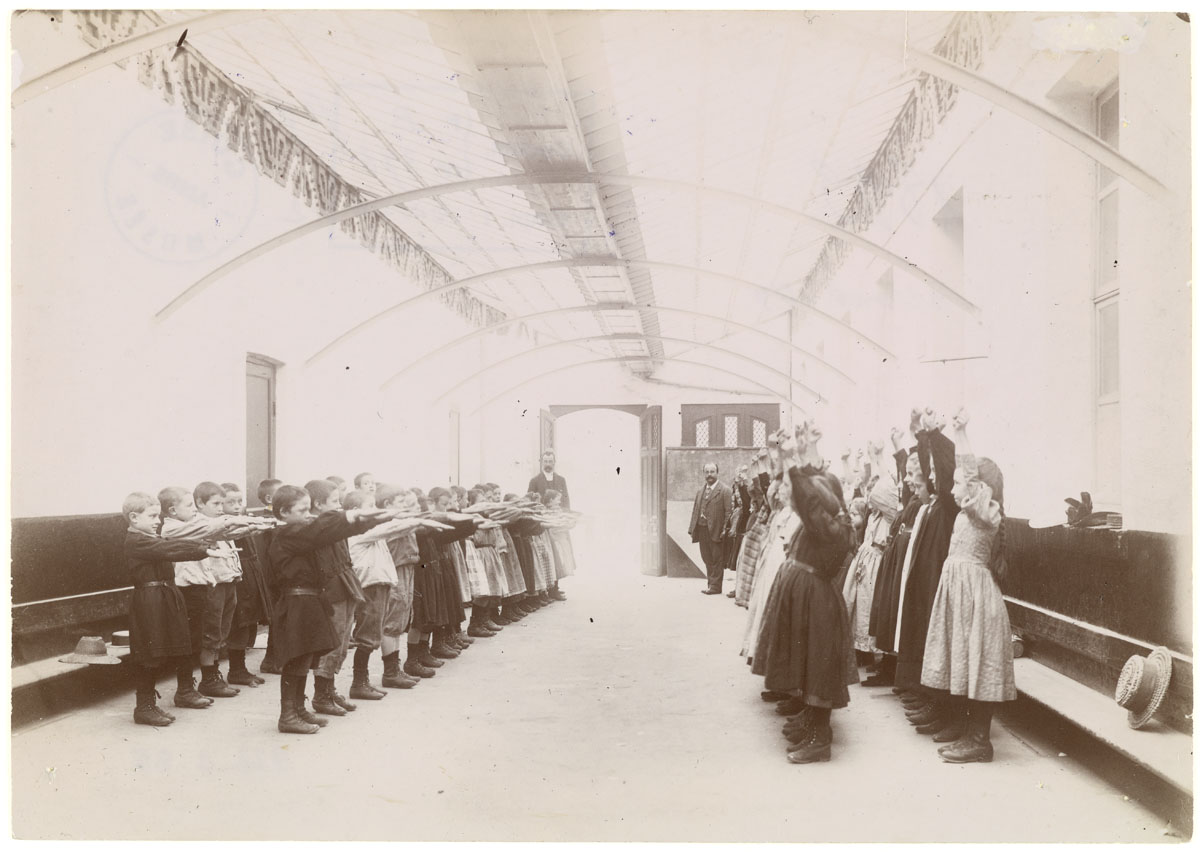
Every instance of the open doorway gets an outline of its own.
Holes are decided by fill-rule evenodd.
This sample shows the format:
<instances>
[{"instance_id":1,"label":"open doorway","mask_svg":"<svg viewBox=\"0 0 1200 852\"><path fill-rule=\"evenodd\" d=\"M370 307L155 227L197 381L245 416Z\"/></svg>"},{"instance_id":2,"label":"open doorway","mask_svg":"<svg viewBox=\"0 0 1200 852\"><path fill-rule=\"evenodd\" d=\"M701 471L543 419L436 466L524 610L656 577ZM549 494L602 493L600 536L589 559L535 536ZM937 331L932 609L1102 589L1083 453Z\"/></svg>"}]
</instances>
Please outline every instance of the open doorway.
<instances>
[{"instance_id":1,"label":"open doorway","mask_svg":"<svg viewBox=\"0 0 1200 852\"><path fill-rule=\"evenodd\" d=\"M640 567L640 500L639 421L626 412L600 408L577 411L556 418L554 439L558 470L569 483L572 509L582 512L583 516L572 534L576 557L581 566L596 576L615 573L637 575Z\"/></svg>"}]
</instances>

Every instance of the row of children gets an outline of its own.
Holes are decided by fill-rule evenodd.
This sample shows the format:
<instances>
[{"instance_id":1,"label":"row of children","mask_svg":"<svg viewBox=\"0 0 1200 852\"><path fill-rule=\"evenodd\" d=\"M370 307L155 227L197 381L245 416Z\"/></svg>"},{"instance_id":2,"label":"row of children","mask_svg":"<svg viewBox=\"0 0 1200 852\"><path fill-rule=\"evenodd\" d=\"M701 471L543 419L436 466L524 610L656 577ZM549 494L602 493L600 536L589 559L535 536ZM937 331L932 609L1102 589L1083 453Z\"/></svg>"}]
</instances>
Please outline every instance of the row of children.
<instances>
[{"instance_id":1,"label":"row of children","mask_svg":"<svg viewBox=\"0 0 1200 852\"><path fill-rule=\"evenodd\" d=\"M562 509L557 492L502 495L499 485L435 487L426 493L376 482L371 474L359 474L351 491L340 477L312 480L301 488L272 479L261 482L257 495L265 509L247 514L244 496L236 484L204 482L193 489L166 487L156 497L136 491L122 505L129 526L124 547L134 586L130 609L131 658L137 669L135 723L163 727L176 718L157 706L156 675L166 665L176 670L175 706L199 710L241 693L233 684L255 687L266 681L246 668L246 649L254 646L260 623L269 625L267 651L259 672L280 675L280 732L313 734L327 722L305 708L308 673L315 673L314 711L338 717L357 708L336 689L335 679L353 645L352 700L379 700L387 694L370 683L368 660L376 649L383 649L383 688L410 689L472 644L554 601L566 600L557 582L575 571L569 533L578 515ZM221 675L218 658L228 651L229 679ZM197 660L202 673L198 688L194 679Z\"/></svg>"},{"instance_id":2,"label":"row of children","mask_svg":"<svg viewBox=\"0 0 1200 852\"><path fill-rule=\"evenodd\" d=\"M895 684L911 723L942 745L937 753L947 763L991 762L990 722L997 704L1015 699L1010 626L1000 584L1006 566L1002 474L993 461L975 456L966 435L967 413L961 409L949 422L931 409L913 410L910 426L912 447L900 430L893 430L897 471L894 479L882 464L882 446L871 445L872 473L834 478L818 450L820 431L811 424L771 436L765 457L756 461L752 517L738 557L736 601L749 609L742 651L755 673L765 676L764 700L779 702L777 712L790 717L784 728L792 763L830 760L832 738L830 711L848 705L848 685L859 682L857 665L876 665L865 686ZM853 521L855 492L868 506L857 522Z\"/></svg>"}]
</instances>

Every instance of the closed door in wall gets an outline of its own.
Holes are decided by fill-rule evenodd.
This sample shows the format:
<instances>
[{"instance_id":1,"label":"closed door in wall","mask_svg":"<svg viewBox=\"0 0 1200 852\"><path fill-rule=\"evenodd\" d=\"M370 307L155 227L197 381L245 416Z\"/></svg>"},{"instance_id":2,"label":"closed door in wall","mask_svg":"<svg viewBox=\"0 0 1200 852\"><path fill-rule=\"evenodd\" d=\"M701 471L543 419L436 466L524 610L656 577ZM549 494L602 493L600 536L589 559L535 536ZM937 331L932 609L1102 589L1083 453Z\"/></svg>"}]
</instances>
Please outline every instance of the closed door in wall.
<instances>
[{"instance_id":1,"label":"closed door in wall","mask_svg":"<svg viewBox=\"0 0 1200 852\"><path fill-rule=\"evenodd\" d=\"M246 491L247 505L251 507L262 506L256 495L258 483L274 476L275 426L275 392L276 366L265 359L248 356L247 361L246 396Z\"/></svg>"}]
</instances>

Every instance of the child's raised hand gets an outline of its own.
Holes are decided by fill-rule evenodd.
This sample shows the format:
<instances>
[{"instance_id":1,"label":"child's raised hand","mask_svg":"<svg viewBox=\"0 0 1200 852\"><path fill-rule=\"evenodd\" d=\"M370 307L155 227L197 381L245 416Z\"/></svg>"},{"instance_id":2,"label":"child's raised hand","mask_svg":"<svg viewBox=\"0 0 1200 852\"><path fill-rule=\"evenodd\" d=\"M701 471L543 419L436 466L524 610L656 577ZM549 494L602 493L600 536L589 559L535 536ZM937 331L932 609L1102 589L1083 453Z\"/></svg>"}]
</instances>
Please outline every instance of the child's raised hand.
<instances>
[{"instance_id":1,"label":"child's raised hand","mask_svg":"<svg viewBox=\"0 0 1200 852\"><path fill-rule=\"evenodd\" d=\"M782 455L786 458L793 458L799 455L800 448L797 436L791 433L787 433L781 437L779 448Z\"/></svg>"},{"instance_id":2,"label":"child's raised hand","mask_svg":"<svg viewBox=\"0 0 1200 852\"><path fill-rule=\"evenodd\" d=\"M960 407L959 409L953 417L952 422L953 427L956 431L960 431L964 429L969 421L970 417L969 413L965 407Z\"/></svg>"}]
</instances>

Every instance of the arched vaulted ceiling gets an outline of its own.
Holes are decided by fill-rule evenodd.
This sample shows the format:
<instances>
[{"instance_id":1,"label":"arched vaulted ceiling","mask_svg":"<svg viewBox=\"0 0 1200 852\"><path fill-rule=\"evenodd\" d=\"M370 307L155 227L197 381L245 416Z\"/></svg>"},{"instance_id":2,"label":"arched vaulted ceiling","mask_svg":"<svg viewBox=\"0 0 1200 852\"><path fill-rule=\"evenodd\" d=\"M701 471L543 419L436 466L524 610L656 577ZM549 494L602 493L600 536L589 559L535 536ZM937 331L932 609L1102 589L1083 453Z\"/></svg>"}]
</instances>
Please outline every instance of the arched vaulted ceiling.
<instances>
[{"instance_id":1,"label":"arched vaulted ceiling","mask_svg":"<svg viewBox=\"0 0 1200 852\"><path fill-rule=\"evenodd\" d=\"M427 291L459 290L494 316L533 318L541 342L611 340L612 359L644 378L697 342L707 345L812 301L848 246L904 266L959 310L976 310L958 291L960 282L938 280L920 258L900 257L858 236L870 221L866 184L918 95L952 100L954 84L991 99L1100 160L1149 193L1162 191L1158 182L1089 136L1062 126L974 74L1006 16L980 13L484 12L79 12L84 37L98 50L16 89L13 106L108 62L140 56L160 79L186 84L200 75L227 84L226 98L269 119L338 179L342 192L312 224L258 246L184 290L159 313L168 313L235 264L259 262L278 245L372 209L404 243ZM214 134L229 133L219 116L201 120ZM182 57L171 36L190 28ZM851 327L840 332L877 345ZM404 299L383 314L403 312ZM356 329L378 320L365 314Z\"/></svg>"}]
</instances>

